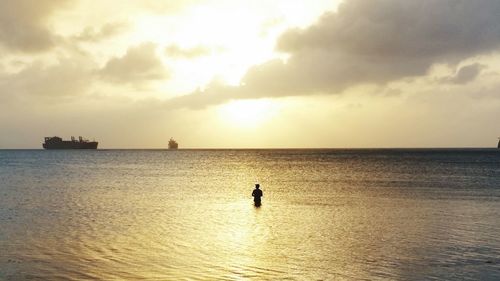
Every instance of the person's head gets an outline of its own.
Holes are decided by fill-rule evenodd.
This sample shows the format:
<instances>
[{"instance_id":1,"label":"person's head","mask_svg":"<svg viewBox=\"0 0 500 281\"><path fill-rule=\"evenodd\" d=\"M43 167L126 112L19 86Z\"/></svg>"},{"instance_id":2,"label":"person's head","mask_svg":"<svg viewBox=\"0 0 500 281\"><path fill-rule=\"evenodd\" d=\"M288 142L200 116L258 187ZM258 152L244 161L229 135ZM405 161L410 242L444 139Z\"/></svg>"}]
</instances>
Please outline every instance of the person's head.
<instances>
[{"instance_id":1,"label":"person's head","mask_svg":"<svg viewBox=\"0 0 500 281\"><path fill-rule=\"evenodd\" d=\"M258 189L259 189L260 185L259 184L255 184L255 188Z\"/></svg>"}]
</instances>

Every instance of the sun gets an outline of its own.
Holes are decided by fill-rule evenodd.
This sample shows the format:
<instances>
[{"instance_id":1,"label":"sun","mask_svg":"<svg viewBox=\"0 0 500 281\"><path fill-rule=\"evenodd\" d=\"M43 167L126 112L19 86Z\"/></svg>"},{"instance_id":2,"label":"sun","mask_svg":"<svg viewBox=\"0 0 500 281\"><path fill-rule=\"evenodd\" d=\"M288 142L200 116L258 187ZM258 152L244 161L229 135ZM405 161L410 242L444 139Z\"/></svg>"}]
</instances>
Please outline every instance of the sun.
<instances>
[{"instance_id":1,"label":"sun","mask_svg":"<svg viewBox=\"0 0 500 281\"><path fill-rule=\"evenodd\" d=\"M242 100L232 101L221 106L219 109L220 116L223 120L223 122L236 127L255 128L270 120L276 114L278 109L276 104L270 100L258 99L260 100Z\"/></svg>"}]
</instances>

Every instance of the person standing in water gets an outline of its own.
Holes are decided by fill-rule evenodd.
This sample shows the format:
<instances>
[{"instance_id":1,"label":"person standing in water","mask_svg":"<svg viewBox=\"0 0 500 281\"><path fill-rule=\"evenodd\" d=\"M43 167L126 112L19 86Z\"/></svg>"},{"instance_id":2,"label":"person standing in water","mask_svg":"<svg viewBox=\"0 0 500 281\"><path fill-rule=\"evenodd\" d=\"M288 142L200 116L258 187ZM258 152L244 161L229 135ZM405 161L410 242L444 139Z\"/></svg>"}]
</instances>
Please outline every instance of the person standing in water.
<instances>
[{"instance_id":1,"label":"person standing in water","mask_svg":"<svg viewBox=\"0 0 500 281\"><path fill-rule=\"evenodd\" d=\"M259 184L255 184L255 188L252 193L252 195L254 198L254 205L258 207L261 205L261 198L263 195L263 194L262 190L258 189L261 187L260 186Z\"/></svg>"}]
</instances>

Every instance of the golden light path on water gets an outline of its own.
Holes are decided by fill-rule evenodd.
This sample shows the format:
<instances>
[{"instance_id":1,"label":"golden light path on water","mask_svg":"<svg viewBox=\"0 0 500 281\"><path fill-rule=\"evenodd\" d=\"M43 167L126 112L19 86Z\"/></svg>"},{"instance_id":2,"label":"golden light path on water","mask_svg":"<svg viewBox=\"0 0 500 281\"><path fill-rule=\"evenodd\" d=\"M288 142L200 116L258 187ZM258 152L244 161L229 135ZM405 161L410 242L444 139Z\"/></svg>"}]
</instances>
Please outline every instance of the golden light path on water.
<instances>
[{"instance_id":1,"label":"golden light path on water","mask_svg":"<svg viewBox=\"0 0 500 281\"><path fill-rule=\"evenodd\" d=\"M459 176L462 166L441 166L432 153L422 158L417 154L406 158L388 153L302 150L211 150L207 151L156 151L28 152L6 156L0 174L6 180L2 188L0 224L0 280L76 280L89 279L112 280L333 280L417 280L455 276L464 280L498 278L500 245L497 215L500 209L494 174L498 172L487 154L475 171L471 168L468 176ZM256 181L261 182L264 193L263 204L259 209L253 206L250 194ZM453 181L444 175L455 174ZM461 163L461 158L449 158Z\"/></svg>"}]
</instances>

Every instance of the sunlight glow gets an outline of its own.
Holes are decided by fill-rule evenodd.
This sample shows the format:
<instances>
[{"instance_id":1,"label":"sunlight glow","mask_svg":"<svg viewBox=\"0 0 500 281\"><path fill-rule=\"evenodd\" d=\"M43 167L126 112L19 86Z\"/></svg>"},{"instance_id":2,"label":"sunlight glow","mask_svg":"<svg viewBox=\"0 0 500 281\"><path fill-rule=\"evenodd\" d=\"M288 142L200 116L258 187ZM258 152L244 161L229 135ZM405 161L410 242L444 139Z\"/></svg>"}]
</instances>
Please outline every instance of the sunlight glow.
<instances>
[{"instance_id":1,"label":"sunlight glow","mask_svg":"<svg viewBox=\"0 0 500 281\"><path fill-rule=\"evenodd\" d=\"M270 100L241 100L237 101L232 101L220 107L219 112L224 121L235 127L255 128L270 120L277 113L278 109L276 104Z\"/></svg>"}]
</instances>

